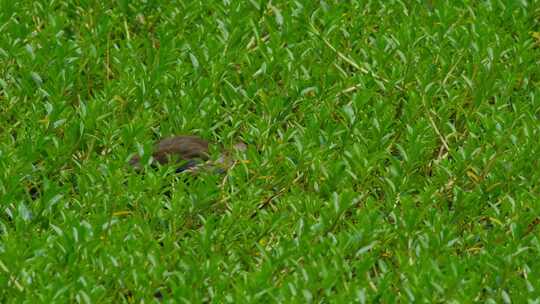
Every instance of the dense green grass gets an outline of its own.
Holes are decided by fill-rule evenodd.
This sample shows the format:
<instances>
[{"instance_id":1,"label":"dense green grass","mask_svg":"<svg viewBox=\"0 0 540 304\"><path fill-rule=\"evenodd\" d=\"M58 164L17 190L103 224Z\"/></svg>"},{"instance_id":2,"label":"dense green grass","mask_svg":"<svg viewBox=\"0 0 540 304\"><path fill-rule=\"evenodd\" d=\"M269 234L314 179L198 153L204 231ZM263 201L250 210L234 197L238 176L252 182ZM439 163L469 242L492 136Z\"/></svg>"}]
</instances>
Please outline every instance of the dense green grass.
<instances>
[{"instance_id":1,"label":"dense green grass","mask_svg":"<svg viewBox=\"0 0 540 304\"><path fill-rule=\"evenodd\" d=\"M29 1L0 0L0 302L57 302L108 303L153 301L157 291L164 301L193 302L402 302L540 302L540 88L540 0L437 1L177 1ZM155 138L188 132L227 145L240 138L251 145L245 157L225 176L177 177L165 168L139 176L125 166L130 154L143 149L148 151Z\"/></svg>"}]
</instances>

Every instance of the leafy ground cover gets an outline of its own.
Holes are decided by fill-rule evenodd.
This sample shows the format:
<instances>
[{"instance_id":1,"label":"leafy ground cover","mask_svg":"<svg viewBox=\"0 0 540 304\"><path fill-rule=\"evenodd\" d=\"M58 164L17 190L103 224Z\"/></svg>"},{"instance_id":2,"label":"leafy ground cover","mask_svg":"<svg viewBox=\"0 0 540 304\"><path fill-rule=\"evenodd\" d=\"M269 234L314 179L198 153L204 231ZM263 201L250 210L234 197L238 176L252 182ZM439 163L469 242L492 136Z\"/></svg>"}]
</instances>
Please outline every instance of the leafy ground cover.
<instances>
[{"instance_id":1,"label":"leafy ground cover","mask_svg":"<svg viewBox=\"0 0 540 304\"><path fill-rule=\"evenodd\" d=\"M442 302L540 303L540 173L540 1L397 1L84 1L1 1L0 13L0 302L91 303L147 302L232 302L345 303ZM156 138L179 133L195 134L228 145L240 138L250 145L246 154L226 175L176 176L166 168L137 175L125 165L132 152L149 149Z\"/></svg>"}]
</instances>

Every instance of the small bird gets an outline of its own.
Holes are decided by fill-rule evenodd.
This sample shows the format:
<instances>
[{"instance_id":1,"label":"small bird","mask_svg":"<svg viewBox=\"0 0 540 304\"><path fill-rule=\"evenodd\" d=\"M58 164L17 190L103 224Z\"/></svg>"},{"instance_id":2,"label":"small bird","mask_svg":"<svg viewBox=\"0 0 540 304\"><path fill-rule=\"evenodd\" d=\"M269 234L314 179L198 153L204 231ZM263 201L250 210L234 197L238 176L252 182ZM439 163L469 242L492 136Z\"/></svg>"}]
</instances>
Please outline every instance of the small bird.
<instances>
[{"instance_id":1,"label":"small bird","mask_svg":"<svg viewBox=\"0 0 540 304\"><path fill-rule=\"evenodd\" d=\"M198 170L218 167L216 171L220 173L224 173L226 168L232 166L231 153L229 150L224 150L219 158L215 161L210 160L209 142L197 136L187 135L179 135L163 139L155 143L152 155L152 165L156 165L156 162L161 165L170 164L182 164L175 171L179 173L186 171L200 171ZM141 159L140 155L135 155L130 159L129 164L133 166L136 170L142 170ZM247 147L245 143L241 142L234 145L234 149L240 151L245 151Z\"/></svg>"}]
</instances>

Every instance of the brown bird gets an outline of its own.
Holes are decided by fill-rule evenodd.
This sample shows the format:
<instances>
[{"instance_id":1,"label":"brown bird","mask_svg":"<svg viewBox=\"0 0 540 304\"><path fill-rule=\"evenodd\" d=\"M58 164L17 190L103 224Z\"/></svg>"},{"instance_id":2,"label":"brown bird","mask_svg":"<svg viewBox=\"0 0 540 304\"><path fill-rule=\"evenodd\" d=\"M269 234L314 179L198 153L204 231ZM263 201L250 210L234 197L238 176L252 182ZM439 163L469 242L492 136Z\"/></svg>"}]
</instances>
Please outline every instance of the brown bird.
<instances>
[{"instance_id":1,"label":"brown bird","mask_svg":"<svg viewBox=\"0 0 540 304\"><path fill-rule=\"evenodd\" d=\"M197 136L181 135L163 139L157 142L154 146L152 157L154 166L157 161L160 165L171 164L182 164L176 170L177 174L184 171L197 171L203 168L208 168L217 167L218 172L223 173L231 164L231 151L224 150L220 157L214 162L210 161L209 146L209 142ZM142 169L141 158L138 154L131 158L129 162L134 168L138 170ZM241 151L245 151L247 146L241 142L234 145L234 149Z\"/></svg>"}]
</instances>

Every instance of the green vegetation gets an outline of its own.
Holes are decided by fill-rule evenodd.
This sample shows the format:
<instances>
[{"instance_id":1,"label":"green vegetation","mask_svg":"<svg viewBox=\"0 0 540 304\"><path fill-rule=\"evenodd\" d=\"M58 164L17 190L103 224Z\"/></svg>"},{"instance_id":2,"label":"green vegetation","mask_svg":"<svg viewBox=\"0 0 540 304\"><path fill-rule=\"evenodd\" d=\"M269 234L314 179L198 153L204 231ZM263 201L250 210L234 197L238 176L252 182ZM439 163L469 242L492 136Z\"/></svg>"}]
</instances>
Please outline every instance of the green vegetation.
<instances>
[{"instance_id":1,"label":"green vegetation","mask_svg":"<svg viewBox=\"0 0 540 304\"><path fill-rule=\"evenodd\" d=\"M540 0L355 1L163 1L24 1L0 0L0 303L113 303L146 301L259 303L442 302L540 303ZM138 175L126 166L132 153L150 148L154 139L173 134L194 134L228 145L242 138L251 148L227 175L177 176L168 167Z\"/></svg>"}]
</instances>

